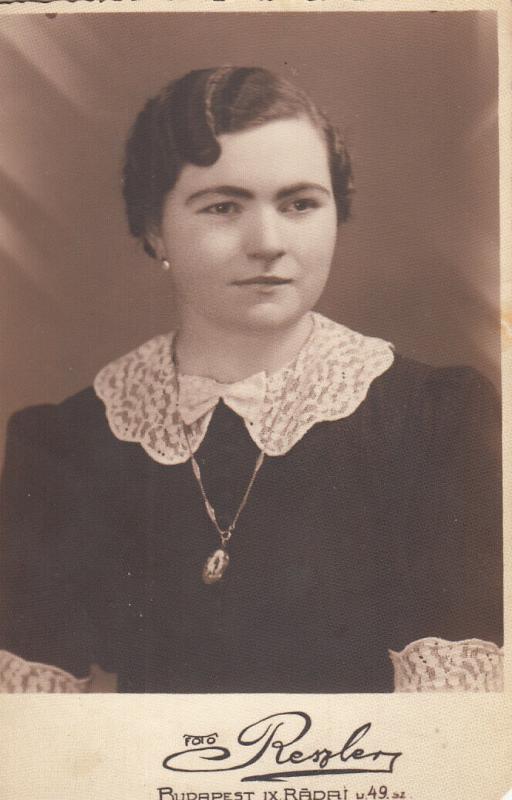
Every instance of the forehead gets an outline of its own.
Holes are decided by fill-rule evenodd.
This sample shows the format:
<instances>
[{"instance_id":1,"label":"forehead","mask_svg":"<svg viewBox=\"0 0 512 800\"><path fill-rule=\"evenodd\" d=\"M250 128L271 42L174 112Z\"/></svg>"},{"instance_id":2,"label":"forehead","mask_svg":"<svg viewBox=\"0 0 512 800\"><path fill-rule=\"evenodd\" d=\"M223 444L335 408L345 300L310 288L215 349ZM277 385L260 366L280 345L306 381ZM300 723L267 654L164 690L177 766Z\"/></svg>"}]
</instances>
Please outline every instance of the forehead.
<instances>
[{"instance_id":1,"label":"forehead","mask_svg":"<svg viewBox=\"0 0 512 800\"><path fill-rule=\"evenodd\" d=\"M212 166L204 167L188 164L184 167L175 188L179 191L193 192L209 184L227 184L262 190L276 190L284 185L303 182L313 182L325 184L327 189L331 186L327 146L322 133L307 118L295 118L269 122L257 127L237 132L220 135L218 139L221 149L221 156Z\"/></svg>"}]
</instances>

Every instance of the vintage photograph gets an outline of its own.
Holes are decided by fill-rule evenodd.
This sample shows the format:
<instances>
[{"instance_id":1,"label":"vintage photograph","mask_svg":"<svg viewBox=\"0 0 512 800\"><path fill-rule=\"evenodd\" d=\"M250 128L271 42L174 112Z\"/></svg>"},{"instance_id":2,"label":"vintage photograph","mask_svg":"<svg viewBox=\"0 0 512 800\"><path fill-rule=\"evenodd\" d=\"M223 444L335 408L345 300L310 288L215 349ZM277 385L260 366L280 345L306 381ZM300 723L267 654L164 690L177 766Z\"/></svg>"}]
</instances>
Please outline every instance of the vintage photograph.
<instances>
[{"instance_id":1,"label":"vintage photograph","mask_svg":"<svg viewBox=\"0 0 512 800\"><path fill-rule=\"evenodd\" d=\"M2 471L0 539L0 693L130 693L134 694L503 692L503 607L497 15L494 11L399 13L43 14L6 17L0 29L3 90L1 136L2 388Z\"/></svg>"}]
</instances>

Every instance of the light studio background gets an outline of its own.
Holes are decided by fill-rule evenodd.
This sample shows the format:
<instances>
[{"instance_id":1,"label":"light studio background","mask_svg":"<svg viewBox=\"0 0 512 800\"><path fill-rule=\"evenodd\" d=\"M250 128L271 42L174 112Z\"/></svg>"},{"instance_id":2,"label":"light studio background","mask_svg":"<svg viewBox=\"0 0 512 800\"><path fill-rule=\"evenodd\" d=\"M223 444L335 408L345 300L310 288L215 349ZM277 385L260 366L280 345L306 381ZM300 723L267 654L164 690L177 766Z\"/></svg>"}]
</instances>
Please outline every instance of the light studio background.
<instances>
[{"instance_id":1,"label":"light studio background","mask_svg":"<svg viewBox=\"0 0 512 800\"><path fill-rule=\"evenodd\" d=\"M401 353L435 364L470 363L499 383L497 64L494 12L403 13L135 14L40 15L3 18L0 33L2 100L0 107L1 431L10 412L25 405L59 400L89 384L100 366L158 333L171 329L175 319L169 279L127 234L120 192L122 149L127 131L145 99L168 81L191 69L221 64L261 64L294 79L312 94L344 131L352 153L357 189L352 220L342 228L330 282L318 310L360 331L393 341Z\"/></svg>"}]
</instances>

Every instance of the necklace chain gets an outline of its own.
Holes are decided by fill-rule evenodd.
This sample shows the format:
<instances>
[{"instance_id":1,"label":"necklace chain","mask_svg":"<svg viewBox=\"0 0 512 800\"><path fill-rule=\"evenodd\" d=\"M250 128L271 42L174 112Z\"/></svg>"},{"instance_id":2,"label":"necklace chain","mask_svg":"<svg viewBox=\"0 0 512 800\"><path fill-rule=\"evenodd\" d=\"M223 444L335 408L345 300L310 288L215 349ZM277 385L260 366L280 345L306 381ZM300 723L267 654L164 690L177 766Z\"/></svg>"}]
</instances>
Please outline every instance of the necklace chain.
<instances>
[{"instance_id":1,"label":"necklace chain","mask_svg":"<svg viewBox=\"0 0 512 800\"><path fill-rule=\"evenodd\" d=\"M208 498L203 482L200 467L192 449L185 423L180 414L180 418L182 429L189 453L194 476L198 484L206 511L208 516L218 533L220 538L222 548L225 549L234 531L240 516L246 505L258 473L263 464L265 456L264 451L260 450L250 479L246 488L239 506L229 526L225 529L221 528L218 522L215 510ZM176 350L176 336L172 346L172 358L175 369L175 378L178 402L177 406L179 415L179 383L178 375L179 365Z\"/></svg>"},{"instance_id":2,"label":"necklace chain","mask_svg":"<svg viewBox=\"0 0 512 800\"><path fill-rule=\"evenodd\" d=\"M218 532L223 548L227 545L238 522L239 518L247 503L251 491L258 473L263 463L265 455L263 451L259 453L250 479L243 496L240 504L230 524L226 529L222 529L217 520L215 510L210 502L206 493L202 479L200 467L190 445L189 439L184 424L183 430L189 451L192 465L193 473L198 483L207 514Z\"/></svg>"},{"instance_id":3,"label":"necklace chain","mask_svg":"<svg viewBox=\"0 0 512 800\"><path fill-rule=\"evenodd\" d=\"M174 367L174 375L176 387L177 411L190 457L193 473L199 487L205 509L209 518L216 530L220 538L221 549L217 549L207 560L203 568L202 578L204 583L208 584L217 583L221 581L228 566L230 559L227 547L241 515L246 505L258 473L262 466L265 458L264 450L260 449L251 477L246 488L239 506L229 526L225 530L219 525L214 507L209 500L203 482L200 467L192 449L185 423L181 415L179 408L180 389L178 376L179 366L176 350L176 334L172 342L172 349L171 354ZM283 393L288 389L288 385L294 374L294 370L290 369Z\"/></svg>"}]
</instances>

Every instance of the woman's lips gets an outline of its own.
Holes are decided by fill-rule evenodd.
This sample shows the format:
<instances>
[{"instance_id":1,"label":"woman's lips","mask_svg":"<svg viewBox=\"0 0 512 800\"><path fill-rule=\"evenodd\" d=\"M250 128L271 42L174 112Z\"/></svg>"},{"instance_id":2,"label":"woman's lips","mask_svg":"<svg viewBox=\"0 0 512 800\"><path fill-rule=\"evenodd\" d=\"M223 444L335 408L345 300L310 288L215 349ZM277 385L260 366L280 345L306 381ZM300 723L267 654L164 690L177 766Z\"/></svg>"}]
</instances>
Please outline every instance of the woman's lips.
<instances>
[{"instance_id":1,"label":"woman's lips","mask_svg":"<svg viewBox=\"0 0 512 800\"><path fill-rule=\"evenodd\" d=\"M292 279L283 278L276 276L263 275L232 282L237 286L249 286L253 285L258 286L267 286L269 287L282 285L291 283Z\"/></svg>"}]
</instances>

